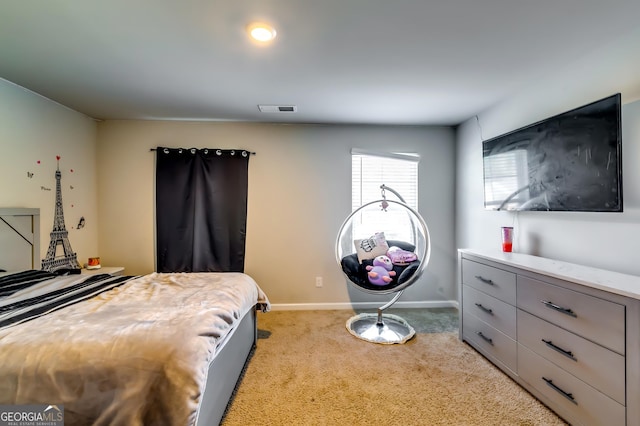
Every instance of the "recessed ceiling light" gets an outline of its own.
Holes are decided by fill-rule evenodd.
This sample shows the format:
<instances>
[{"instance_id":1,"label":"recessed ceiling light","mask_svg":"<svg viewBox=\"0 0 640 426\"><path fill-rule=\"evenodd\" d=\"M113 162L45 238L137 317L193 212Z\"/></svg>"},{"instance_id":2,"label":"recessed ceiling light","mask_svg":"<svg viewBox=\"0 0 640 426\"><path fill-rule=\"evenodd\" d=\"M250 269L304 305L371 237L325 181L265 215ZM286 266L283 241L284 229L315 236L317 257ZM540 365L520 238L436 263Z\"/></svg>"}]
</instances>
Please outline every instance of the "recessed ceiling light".
<instances>
[{"instance_id":1,"label":"recessed ceiling light","mask_svg":"<svg viewBox=\"0 0 640 426\"><path fill-rule=\"evenodd\" d=\"M248 26L248 32L251 38L259 42L264 43L268 42L272 40L276 37L276 30L268 24L262 23L253 23Z\"/></svg>"}]
</instances>

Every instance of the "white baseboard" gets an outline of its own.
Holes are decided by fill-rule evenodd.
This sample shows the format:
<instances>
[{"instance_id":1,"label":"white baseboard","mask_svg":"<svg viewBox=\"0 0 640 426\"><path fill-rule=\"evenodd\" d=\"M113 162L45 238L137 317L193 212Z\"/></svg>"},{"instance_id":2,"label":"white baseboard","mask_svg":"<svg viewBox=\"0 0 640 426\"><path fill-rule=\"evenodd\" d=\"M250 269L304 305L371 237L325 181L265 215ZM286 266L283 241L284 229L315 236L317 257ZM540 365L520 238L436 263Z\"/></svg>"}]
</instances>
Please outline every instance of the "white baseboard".
<instances>
[{"instance_id":1,"label":"white baseboard","mask_svg":"<svg viewBox=\"0 0 640 426\"><path fill-rule=\"evenodd\" d=\"M344 310L367 309L376 309L384 304L384 302L340 302L336 303L310 303L288 304L271 304L271 310L275 311L294 310ZM459 303L453 299L448 301L399 301L393 304L391 308L459 308Z\"/></svg>"}]
</instances>

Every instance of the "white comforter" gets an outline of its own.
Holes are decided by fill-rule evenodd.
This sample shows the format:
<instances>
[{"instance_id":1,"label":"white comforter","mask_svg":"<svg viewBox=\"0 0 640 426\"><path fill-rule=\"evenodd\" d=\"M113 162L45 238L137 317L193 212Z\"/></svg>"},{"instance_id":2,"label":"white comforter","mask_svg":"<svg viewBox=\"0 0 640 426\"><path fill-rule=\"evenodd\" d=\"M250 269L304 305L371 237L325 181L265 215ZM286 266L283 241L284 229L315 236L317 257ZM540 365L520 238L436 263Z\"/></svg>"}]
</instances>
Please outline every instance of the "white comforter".
<instances>
[{"instance_id":1,"label":"white comforter","mask_svg":"<svg viewBox=\"0 0 640 426\"><path fill-rule=\"evenodd\" d=\"M86 301L67 307L31 321L0 331L0 404L64 404L66 425L110 424L127 425L157 424L185 425L194 424L198 407L206 381L208 366L215 354L218 343L256 303L261 303L266 310L270 307L267 297L250 276L239 273L196 273L162 274L154 273L133 280Z\"/></svg>"}]
</instances>

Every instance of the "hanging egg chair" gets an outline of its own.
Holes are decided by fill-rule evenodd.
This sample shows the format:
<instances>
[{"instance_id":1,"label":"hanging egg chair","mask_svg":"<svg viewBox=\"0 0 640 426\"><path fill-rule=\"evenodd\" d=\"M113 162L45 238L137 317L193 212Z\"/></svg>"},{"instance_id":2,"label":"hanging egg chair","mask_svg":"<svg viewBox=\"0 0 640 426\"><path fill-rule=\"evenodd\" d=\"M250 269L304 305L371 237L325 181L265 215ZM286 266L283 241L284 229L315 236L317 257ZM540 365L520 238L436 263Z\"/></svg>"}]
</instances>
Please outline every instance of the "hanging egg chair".
<instances>
[{"instance_id":1,"label":"hanging egg chair","mask_svg":"<svg viewBox=\"0 0 640 426\"><path fill-rule=\"evenodd\" d=\"M335 250L336 259L349 283L365 292L375 294L395 294L391 300L377 310L377 314L365 313L354 316L348 320L346 326L350 333L357 337L370 342L387 344L407 342L415 333L414 329L400 317L382 312L398 300L404 290L418 280L427 266L430 256L430 237L428 228L424 220L417 211L407 205L404 199L399 193L387 186L381 184L382 199L366 203L351 213L345 220L338 233ZM395 194L400 201L386 199L386 191Z\"/></svg>"}]
</instances>

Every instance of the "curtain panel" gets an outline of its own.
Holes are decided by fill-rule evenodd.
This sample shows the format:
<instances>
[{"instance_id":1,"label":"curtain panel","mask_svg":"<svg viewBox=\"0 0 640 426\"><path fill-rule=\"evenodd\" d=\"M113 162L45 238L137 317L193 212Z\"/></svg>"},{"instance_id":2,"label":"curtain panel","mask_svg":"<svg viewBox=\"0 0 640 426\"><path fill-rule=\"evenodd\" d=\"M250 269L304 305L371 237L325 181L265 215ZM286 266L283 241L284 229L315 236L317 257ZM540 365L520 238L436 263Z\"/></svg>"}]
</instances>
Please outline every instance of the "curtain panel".
<instances>
[{"instance_id":1,"label":"curtain panel","mask_svg":"<svg viewBox=\"0 0 640 426\"><path fill-rule=\"evenodd\" d=\"M245 255L249 152L244 150L233 150L157 147L156 152L156 271L161 272L243 272Z\"/></svg>"}]
</instances>

